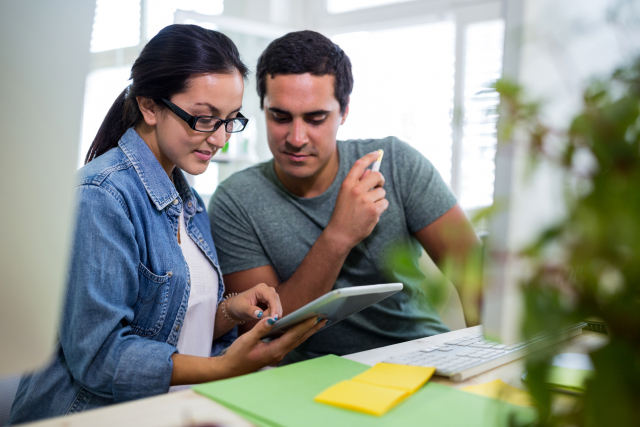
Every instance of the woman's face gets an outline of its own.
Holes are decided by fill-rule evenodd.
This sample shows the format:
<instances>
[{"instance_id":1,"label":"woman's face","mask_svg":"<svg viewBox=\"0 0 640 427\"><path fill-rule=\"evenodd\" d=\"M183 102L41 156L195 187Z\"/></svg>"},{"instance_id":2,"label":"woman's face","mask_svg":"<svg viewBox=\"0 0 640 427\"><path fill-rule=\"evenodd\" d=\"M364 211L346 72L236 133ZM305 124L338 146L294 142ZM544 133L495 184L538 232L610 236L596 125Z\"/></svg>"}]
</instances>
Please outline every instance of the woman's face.
<instances>
[{"instance_id":1,"label":"woman's face","mask_svg":"<svg viewBox=\"0 0 640 427\"><path fill-rule=\"evenodd\" d=\"M196 175L205 172L213 155L226 144L230 136L222 125L214 132L205 133L196 131L190 128L188 124L167 108L159 108L154 109L155 123L155 145L152 140L147 142L162 166L169 175L175 165L189 174ZM240 74L236 72L232 74L208 74L200 75L191 79L184 92L174 95L168 100L192 116L215 116L222 119L228 119L236 117L242 105L244 83ZM151 124L147 118L147 114L143 111L147 124Z\"/></svg>"}]
</instances>

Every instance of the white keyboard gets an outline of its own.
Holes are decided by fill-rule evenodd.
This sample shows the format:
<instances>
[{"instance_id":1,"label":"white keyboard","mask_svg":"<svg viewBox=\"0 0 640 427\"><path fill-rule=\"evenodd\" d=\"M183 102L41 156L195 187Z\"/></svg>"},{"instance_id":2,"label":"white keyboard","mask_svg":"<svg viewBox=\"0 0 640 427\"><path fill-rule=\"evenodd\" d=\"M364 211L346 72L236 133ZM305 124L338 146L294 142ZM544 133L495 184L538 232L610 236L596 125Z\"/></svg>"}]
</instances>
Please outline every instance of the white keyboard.
<instances>
[{"instance_id":1,"label":"white keyboard","mask_svg":"<svg viewBox=\"0 0 640 427\"><path fill-rule=\"evenodd\" d=\"M529 341L521 342L511 345L499 344L484 339L483 335L475 334L452 340L443 344L427 346L420 350L388 358L383 362L408 365L436 367L436 375L449 377L452 381L461 381L517 359L525 356L530 353L577 335L581 333L585 323L581 323L564 330L560 333L553 335L539 335Z\"/></svg>"}]
</instances>

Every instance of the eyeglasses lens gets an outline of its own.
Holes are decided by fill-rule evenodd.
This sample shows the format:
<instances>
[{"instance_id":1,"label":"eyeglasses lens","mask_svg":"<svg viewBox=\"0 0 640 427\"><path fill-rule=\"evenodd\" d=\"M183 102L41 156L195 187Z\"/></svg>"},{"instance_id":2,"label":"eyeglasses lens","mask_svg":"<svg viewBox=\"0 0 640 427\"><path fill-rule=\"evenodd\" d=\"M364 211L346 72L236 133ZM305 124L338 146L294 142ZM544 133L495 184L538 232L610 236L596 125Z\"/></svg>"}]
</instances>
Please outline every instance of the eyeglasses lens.
<instances>
[{"instance_id":1,"label":"eyeglasses lens","mask_svg":"<svg viewBox=\"0 0 640 427\"><path fill-rule=\"evenodd\" d=\"M240 120L237 119L227 123L226 128L227 132L232 133L239 132L243 130L245 126L245 124Z\"/></svg>"},{"instance_id":2,"label":"eyeglasses lens","mask_svg":"<svg viewBox=\"0 0 640 427\"><path fill-rule=\"evenodd\" d=\"M197 122L195 127L197 131L208 132L212 132L217 130L222 123L218 118L212 118L200 117ZM226 132L233 133L242 131L244 129L245 125L241 120L237 119L226 123Z\"/></svg>"}]
</instances>

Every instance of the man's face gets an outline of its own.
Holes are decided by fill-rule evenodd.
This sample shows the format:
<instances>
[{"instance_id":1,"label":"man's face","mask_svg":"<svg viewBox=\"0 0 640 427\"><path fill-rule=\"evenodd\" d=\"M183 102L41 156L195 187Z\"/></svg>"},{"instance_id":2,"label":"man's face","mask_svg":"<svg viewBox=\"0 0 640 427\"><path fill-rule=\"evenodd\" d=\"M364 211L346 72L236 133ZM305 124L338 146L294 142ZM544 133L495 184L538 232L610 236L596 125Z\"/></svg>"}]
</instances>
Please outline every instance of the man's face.
<instances>
[{"instance_id":1,"label":"man's face","mask_svg":"<svg viewBox=\"0 0 640 427\"><path fill-rule=\"evenodd\" d=\"M305 74L279 75L274 78L267 77L264 104L269 146L274 158L277 172L280 177L289 180L314 180L326 178L332 182L337 172L338 161L336 147L336 136L339 126L346 120L348 109L341 115L339 102L334 95L334 75L316 76Z\"/></svg>"}]
</instances>

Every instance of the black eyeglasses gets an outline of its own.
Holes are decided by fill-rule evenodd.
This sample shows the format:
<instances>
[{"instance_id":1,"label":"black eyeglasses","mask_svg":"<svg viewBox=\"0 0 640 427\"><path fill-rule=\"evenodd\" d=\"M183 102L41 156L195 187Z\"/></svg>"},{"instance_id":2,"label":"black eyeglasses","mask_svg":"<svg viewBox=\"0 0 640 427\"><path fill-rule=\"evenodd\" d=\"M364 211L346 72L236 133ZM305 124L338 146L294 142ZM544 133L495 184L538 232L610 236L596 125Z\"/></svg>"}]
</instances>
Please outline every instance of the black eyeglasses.
<instances>
[{"instance_id":1,"label":"black eyeglasses","mask_svg":"<svg viewBox=\"0 0 640 427\"><path fill-rule=\"evenodd\" d=\"M223 119L213 116L192 116L168 100L163 98L162 101L168 108L189 125L191 129L201 132L215 132L224 122L226 133L234 133L241 132L246 126L249 120L239 113L238 113L236 117L231 119Z\"/></svg>"}]
</instances>

